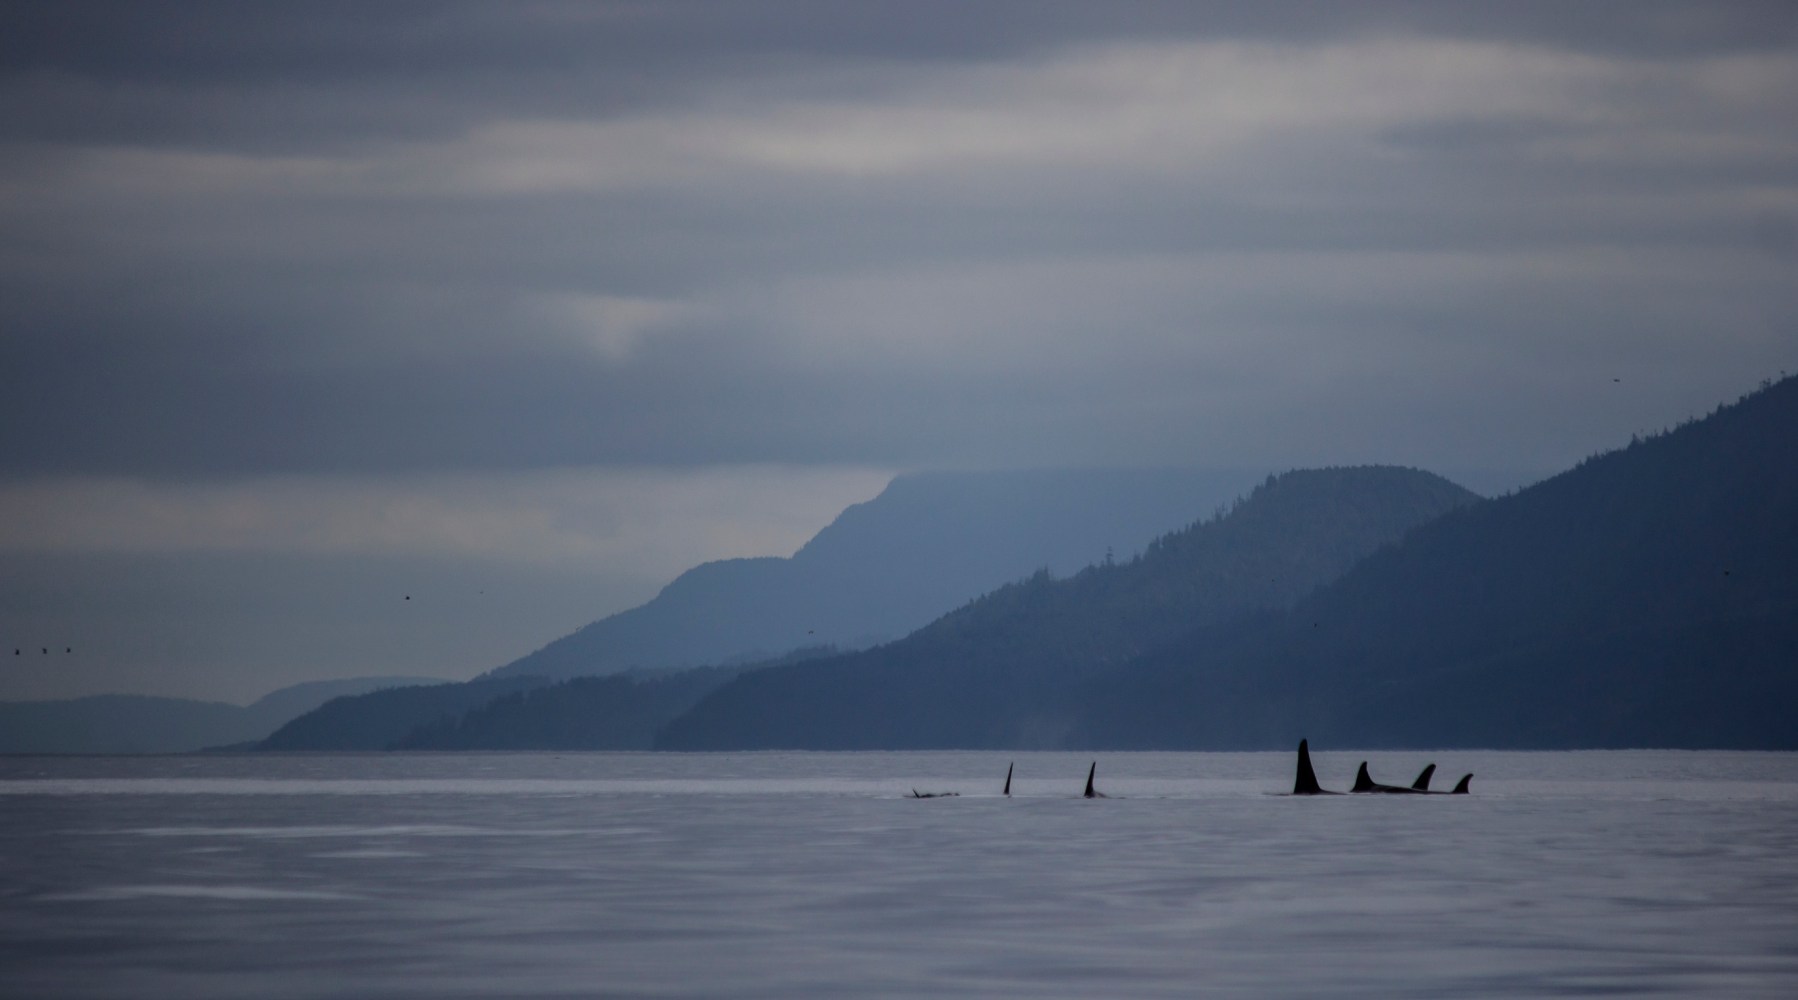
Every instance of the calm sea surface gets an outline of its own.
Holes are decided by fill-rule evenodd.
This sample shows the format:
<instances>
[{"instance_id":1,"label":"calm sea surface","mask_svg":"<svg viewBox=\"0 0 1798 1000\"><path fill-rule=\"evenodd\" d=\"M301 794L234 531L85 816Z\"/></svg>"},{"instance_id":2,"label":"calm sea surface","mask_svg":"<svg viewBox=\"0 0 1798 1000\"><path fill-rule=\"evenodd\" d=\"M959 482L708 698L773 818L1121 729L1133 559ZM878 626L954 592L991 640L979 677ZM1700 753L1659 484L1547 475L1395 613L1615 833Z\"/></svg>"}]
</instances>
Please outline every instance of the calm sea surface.
<instances>
[{"instance_id":1,"label":"calm sea surface","mask_svg":"<svg viewBox=\"0 0 1798 1000\"><path fill-rule=\"evenodd\" d=\"M1291 798L1292 754L479 754L0 759L0 997L769 997L915 996L1100 997L1798 996L1798 755L1670 752L1514 753L1316 753L1323 784L1345 789L1364 756L1379 780L1404 785L1433 760L1439 789L1474 771L1472 796ZM1088 765L1096 756L1102 801L1078 797ZM1016 759L1014 797L998 796L1007 763ZM961 796L910 800L910 788Z\"/></svg>"}]
</instances>

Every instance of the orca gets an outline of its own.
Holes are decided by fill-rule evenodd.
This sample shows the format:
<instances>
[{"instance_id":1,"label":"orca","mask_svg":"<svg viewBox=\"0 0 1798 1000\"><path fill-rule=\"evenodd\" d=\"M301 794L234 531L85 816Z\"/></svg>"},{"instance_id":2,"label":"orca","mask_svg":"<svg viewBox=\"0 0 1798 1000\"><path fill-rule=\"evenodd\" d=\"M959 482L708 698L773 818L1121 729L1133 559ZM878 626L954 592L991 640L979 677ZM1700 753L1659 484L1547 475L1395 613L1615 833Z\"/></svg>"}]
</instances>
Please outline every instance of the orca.
<instances>
[{"instance_id":1,"label":"orca","mask_svg":"<svg viewBox=\"0 0 1798 1000\"><path fill-rule=\"evenodd\" d=\"M1437 766L1432 763L1425 767L1410 787L1393 786L1376 783L1370 777L1366 762L1361 763L1352 792L1363 793L1426 794L1468 794L1472 774L1465 775L1450 793L1429 791L1429 785ZM1297 766L1293 795L1335 795L1344 793L1322 788L1318 781L1310 758L1307 740L1302 739L1299 744Z\"/></svg>"},{"instance_id":2,"label":"orca","mask_svg":"<svg viewBox=\"0 0 1798 1000\"><path fill-rule=\"evenodd\" d=\"M1308 742L1302 738L1298 748L1297 772L1292 795L1334 795L1342 793L1321 788L1314 771L1308 751Z\"/></svg>"},{"instance_id":3,"label":"orca","mask_svg":"<svg viewBox=\"0 0 1798 1000\"><path fill-rule=\"evenodd\" d=\"M911 791L911 797L920 799L924 799L942 797L958 797L960 793L954 792L930 793L920 793L914 787Z\"/></svg>"},{"instance_id":4,"label":"orca","mask_svg":"<svg viewBox=\"0 0 1798 1000\"><path fill-rule=\"evenodd\" d=\"M1008 770L1002 794L1006 797L1011 796L1011 785L1013 769L1015 762L1008 763Z\"/></svg>"},{"instance_id":5,"label":"orca","mask_svg":"<svg viewBox=\"0 0 1798 1000\"><path fill-rule=\"evenodd\" d=\"M1368 771L1367 765L1364 760L1360 765L1354 785L1350 792L1357 793L1418 794L1428 794L1419 788L1380 784L1373 781Z\"/></svg>"},{"instance_id":6,"label":"orca","mask_svg":"<svg viewBox=\"0 0 1798 1000\"><path fill-rule=\"evenodd\" d=\"M1360 765L1352 792L1359 793L1416 794L1468 794L1472 774L1465 775L1450 793L1430 792L1427 787L1434 770L1434 764L1428 766L1411 787L1394 786L1377 783L1371 780L1365 760Z\"/></svg>"},{"instance_id":7,"label":"orca","mask_svg":"<svg viewBox=\"0 0 1798 1000\"><path fill-rule=\"evenodd\" d=\"M1094 776L1096 772L1096 760L1089 769L1089 774L1086 781L1083 797L1088 798L1109 798L1104 794L1096 791L1094 787Z\"/></svg>"}]
</instances>

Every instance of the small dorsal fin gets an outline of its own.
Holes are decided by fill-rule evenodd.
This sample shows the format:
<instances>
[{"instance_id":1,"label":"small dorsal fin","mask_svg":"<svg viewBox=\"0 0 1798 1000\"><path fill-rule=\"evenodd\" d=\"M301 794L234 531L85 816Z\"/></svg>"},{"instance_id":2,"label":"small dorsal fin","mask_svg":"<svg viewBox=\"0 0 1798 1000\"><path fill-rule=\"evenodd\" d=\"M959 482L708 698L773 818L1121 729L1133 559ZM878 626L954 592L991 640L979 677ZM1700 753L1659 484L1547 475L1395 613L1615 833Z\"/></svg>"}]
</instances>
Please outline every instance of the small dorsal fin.
<instances>
[{"instance_id":1,"label":"small dorsal fin","mask_svg":"<svg viewBox=\"0 0 1798 1000\"><path fill-rule=\"evenodd\" d=\"M1412 789L1420 791L1427 791L1434 772L1436 768L1435 764L1431 763L1425 767L1413 784Z\"/></svg>"},{"instance_id":2,"label":"small dorsal fin","mask_svg":"<svg viewBox=\"0 0 1798 1000\"><path fill-rule=\"evenodd\" d=\"M1453 790L1453 794L1468 794L1470 782L1473 775L1469 773L1462 778L1456 785Z\"/></svg>"},{"instance_id":3,"label":"small dorsal fin","mask_svg":"<svg viewBox=\"0 0 1798 1000\"><path fill-rule=\"evenodd\" d=\"M1099 796L1094 787L1094 778L1096 771L1096 761L1094 761L1089 769L1089 774L1086 781L1085 789L1083 795L1087 798L1094 798Z\"/></svg>"},{"instance_id":4,"label":"small dorsal fin","mask_svg":"<svg viewBox=\"0 0 1798 1000\"><path fill-rule=\"evenodd\" d=\"M1011 785L1013 769L1015 762L1009 764L1002 795L1009 797L1011 793Z\"/></svg>"},{"instance_id":5,"label":"small dorsal fin","mask_svg":"<svg viewBox=\"0 0 1798 1000\"><path fill-rule=\"evenodd\" d=\"M1364 760L1359 767L1352 791L1357 792L1368 792L1374 790L1375 784L1371 778L1368 769L1367 764Z\"/></svg>"},{"instance_id":6,"label":"small dorsal fin","mask_svg":"<svg viewBox=\"0 0 1798 1000\"><path fill-rule=\"evenodd\" d=\"M1298 749L1298 762L1293 795L1311 795L1320 794L1322 790L1317 779L1309 756L1307 740L1301 739Z\"/></svg>"}]
</instances>

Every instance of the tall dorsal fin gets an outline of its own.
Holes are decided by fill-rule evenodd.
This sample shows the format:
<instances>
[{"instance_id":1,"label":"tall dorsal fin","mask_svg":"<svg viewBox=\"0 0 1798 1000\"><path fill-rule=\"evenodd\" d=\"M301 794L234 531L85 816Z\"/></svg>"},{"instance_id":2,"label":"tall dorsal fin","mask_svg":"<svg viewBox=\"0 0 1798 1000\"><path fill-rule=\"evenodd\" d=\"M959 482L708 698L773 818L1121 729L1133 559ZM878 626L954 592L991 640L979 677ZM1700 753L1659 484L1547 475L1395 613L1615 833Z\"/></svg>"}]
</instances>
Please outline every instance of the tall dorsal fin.
<instances>
[{"instance_id":1,"label":"tall dorsal fin","mask_svg":"<svg viewBox=\"0 0 1798 1000\"><path fill-rule=\"evenodd\" d=\"M1011 785L1013 769L1016 762L1008 763L1008 769L1002 795L1009 797L1011 793Z\"/></svg>"},{"instance_id":2,"label":"tall dorsal fin","mask_svg":"<svg viewBox=\"0 0 1798 1000\"><path fill-rule=\"evenodd\" d=\"M1462 778L1456 785L1453 790L1452 794L1468 794L1470 782L1473 775L1469 773Z\"/></svg>"},{"instance_id":3,"label":"tall dorsal fin","mask_svg":"<svg viewBox=\"0 0 1798 1000\"><path fill-rule=\"evenodd\" d=\"M1366 792L1374 790L1375 785L1368 771L1367 764L1364 760L1360 765L1352 792Z\"/></svg>"},{"instance_id":4,"label":"tall dorsal fin","mask_svg":"<svg viewBox=\"0 0 1798 1000\"><path fill-rule=\"evenodd\" d=\"M1418 791L1427 791L1434 772L1436 768L1435 764L1431 763L1425 767L1413 784L1411 788Z\"/></svg>"},{"instance_id":5,"label":"tall dorsal fin","mask_svg":"<svg viewBox=\"0 0 1798 1000\"><path fill-rule=\"evenodd\" d=\"M1313 795L1322 793L1310 759L1307 740L1302 739L1299 745L1297 769L1293 795Z\"/></svg>"},{"instance_id":6,"label":"tall dorsal fin","mask_svg":"<svg viewBox=\"0 0 1798 1000\"><path fill-rule=\"evenodd\" d=\"M1087 798L1093 798L1098 797L1094 787L1094 778L1096 771L1096 760L1090 767L1083 795Z\"/></svg>"}]
</instances>

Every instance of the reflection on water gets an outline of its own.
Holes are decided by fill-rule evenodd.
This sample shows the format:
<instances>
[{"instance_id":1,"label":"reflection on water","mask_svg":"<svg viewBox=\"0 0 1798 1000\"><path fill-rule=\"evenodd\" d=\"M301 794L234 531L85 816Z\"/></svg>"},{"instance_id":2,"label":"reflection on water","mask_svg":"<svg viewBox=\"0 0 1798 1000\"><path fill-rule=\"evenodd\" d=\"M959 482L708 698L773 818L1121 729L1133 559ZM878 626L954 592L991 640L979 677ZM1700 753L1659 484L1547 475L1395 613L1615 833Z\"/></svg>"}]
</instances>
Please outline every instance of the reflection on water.
<instances>
[{"instance_id":1,"label":"reflection on water","mask_svg":"<svg viewBox=\"0 0 1798 1000\"><path fill-rule=\"evenodd\" d=\"M1444 752L1313 755L1325 787L1346 788L1363 756L1379 780L1405 783L1432 760L1443 779L1474 771L1473 796L1290 798L1290 754L1097 754L1100 801L1079 798L1090 754L487 754L0 759L0 995L85 997L808 996L1550 996L1594 993L1788 997L1798 990L1798 755L1649 752L1539 754ZM996 794L1015 758L1014 797ZM911 787L959 797L907 799Z\"/></svg>"}]
</instances>

